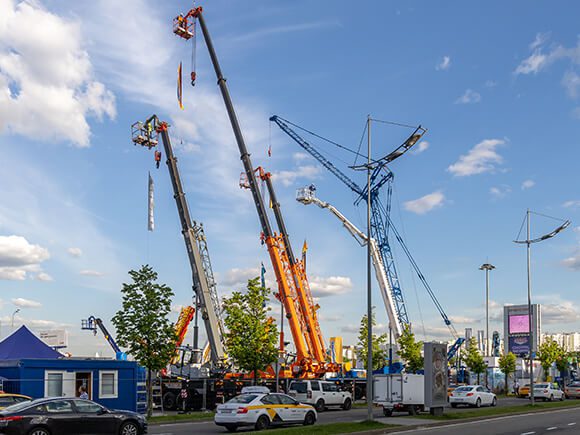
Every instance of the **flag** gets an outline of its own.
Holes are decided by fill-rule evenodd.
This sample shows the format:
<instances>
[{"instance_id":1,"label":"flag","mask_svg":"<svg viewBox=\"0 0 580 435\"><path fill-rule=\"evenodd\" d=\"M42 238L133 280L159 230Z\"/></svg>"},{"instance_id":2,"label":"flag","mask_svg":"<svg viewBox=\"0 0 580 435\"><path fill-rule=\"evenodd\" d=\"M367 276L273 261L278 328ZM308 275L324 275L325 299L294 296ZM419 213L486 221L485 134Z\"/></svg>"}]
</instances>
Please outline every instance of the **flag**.
<instances>
[{"instance_id":1,"label":"flag","mask_svg":"<svg viewBox=\"0 0 580 435\"><path fill-rule=\"evenodd\" d=\"M271 144L268 149L268 156L271 157L272 153L272 151Z\"/></svg>"},{"instance_id":2,"label":"flag","mask_svg":"<svg viewBox=\"0 0 580 435\"><path fill-rule=\"evenodd\" d=\"M266 269L262 261L261 266L261 285L264 289L265 287L265 277Z\"/></svg>"},{"instance_id":3,"label":"flag","mask_svg":"<svg viewBox=\"0 0 580 435\"><path fill-rule=\"evenodd\" d=\"M182 64L181 61L178 68L177 89L177 97L180 109L182 110L184 109L182 101Z\"/></svg>"},{"instance_id":4,"label":"flag","mask_svg":"<svg viewBox=\"0 0 580 435\"><path fill-rule=\"evenodd\" d=\"M153 179L149 172L148 183L148 231L154 231L154 216L153 212L154 206L154 186Z\"/></svg>"},{"instance_id":5,"label":"flag","mask_svg":"<svg viewBox=\"0 0 580 435\"><path fill-rule=\"evenodd\" d=\"M308 247L306 239L305 238L303 245L302 251L302 255L305 255L308 249Z\"/></svg>"}]
</instances>

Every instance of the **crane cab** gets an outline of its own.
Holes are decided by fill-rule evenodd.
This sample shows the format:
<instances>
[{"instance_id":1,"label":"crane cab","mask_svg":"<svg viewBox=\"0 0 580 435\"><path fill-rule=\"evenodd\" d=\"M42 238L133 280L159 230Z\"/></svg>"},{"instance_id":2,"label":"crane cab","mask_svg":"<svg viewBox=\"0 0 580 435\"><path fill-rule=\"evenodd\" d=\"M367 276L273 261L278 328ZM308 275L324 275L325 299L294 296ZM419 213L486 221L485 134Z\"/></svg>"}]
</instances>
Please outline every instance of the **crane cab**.
<instances>
[{"instance_id":1,"label":"crane cab","mask_svg":"<svg viewBox=\"0 0 580 435\"><path fill-rule=\"evenodd\" d=\"M137 145L145 146L150 149L158 145L158 133L155 127L152 122L146 123L139 121L132 124L131 129L132 140L136 146Z\"/></svg>"}]
</instances>

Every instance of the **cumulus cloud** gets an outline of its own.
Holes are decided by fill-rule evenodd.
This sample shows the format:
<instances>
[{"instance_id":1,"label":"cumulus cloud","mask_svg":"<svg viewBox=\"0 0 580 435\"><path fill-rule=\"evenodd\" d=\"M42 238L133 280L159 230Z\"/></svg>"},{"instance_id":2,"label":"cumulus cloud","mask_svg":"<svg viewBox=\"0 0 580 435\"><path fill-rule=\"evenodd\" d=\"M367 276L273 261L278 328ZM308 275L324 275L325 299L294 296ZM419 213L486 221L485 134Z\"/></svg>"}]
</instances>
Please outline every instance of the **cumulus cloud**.
<instances>
[{"instance_id":1,"label":"cumulus cloud","mask_svg":"<svg viewBox=\"0 0 580 435\"><path fill-rule=\"evenodd\" d=\"M39 281L50 282L48 281L53 281L53 277L48 274L44 272L41 272L36 275L35 279Z\"/></svg>"},{"instance_id":2,"label":"cumulus cloud","mask_svg":"<svg viewBox=\"0 0 580 435\"><path fill-rule=\"evenodd\" d=\"M223 274L216 274L216 279L218 282L220 287L227 287L234 291L239 291L245 289L247 285L248 279L253 279L260 276L260 269L257 267L253 268L233 268L229 270Z\"/></svg>"},{"instance_id":3,"label":"cumulus cloud","mask_svg":"<svg viewBox=\"0 0 580 435\"><path fill-rule=\"evenodd\" d=\"M567 324L579 321L580 319L580 310L576 303L566 299L566 300L556 293L551 295L538 295L537 299L541 304L541 309L542 323L548 324L559 323L563 323Z\"/></svg>"},{"instance_id":4,"label":"cumulus cloud","mask_svg":"<svg viewBox=\"0 0 580 435\"><path fill-rule=\"evenodd\" d=\"M424 214L442 206L445 200L445 197L443 193L439 191L436 191L415 200L408 201L404 203L404 208L408 211L418 214Z\"/></svg>"},{"instance_id":5,"label":"cumulus cloud","mask_svg":"<svg viewBox=\"0 0 580 435\"><path fill-rule=\"evenodd\" d=\"M580 252L577 252L576 254L566 258L562 260L562 264L566 267L571 269L575 271L580 271Z\"/></svg>"},{"instance_id":6,"label":"cumulus cloud","mask_svg":"<svg viewBox=\"0 0 580 435\"><path fill-rule=\"evenodd\" d=\"M455 104L472 104L479 103L481 100L481 95L477 92L471 89L467 89L455 102Z\"/></svg>"},{"instance_id":7,"label":"cumulus cloud","mask_svg":"<svg viewBox=\"0 0 580 435\"><path fill-rule=\"evenodd\" d=\"M11 302L18 307L23 308L41 308L42 306L43 305L39 302L23 298L14 298L10 300L12 301Z\"/></svg>"},{"instance_id":8,"label":"cumulus cloud","mask_svg":"<svg viewBox=\"0 0 580 435\"><path fill-rule=\"evenodd\" d=\"M342 276L336 276L324 277L312 276L309 281L311 292L314 297L323 297L344 294L350 291L353 285L350 277Z\"/></svg>"},{"instance_id":9,"label":"cumulus cloud","mask_svg":"<svg viewBox=\"0 0 580 435\"><path fill-rule=\"evenodd\" d=\"M36 272L40 271L40 263L50 258L49 250L40 246L29 243L24 237L12 235L13 236L0 236L0 279L9 280L25 280L28 272Z\"/></svg>"},{"instance_id":10,"label":"cumulus cloud","mask_svg":"<svg viewBox=\"0 0 580 435\"><path fill-rule=\"evenodd\" d=\"M447 170L456 176L467 176L494 171L497 164L503 163L503 158L497 153L496 148L506 143L500 139L486 139L476 145L466 154L461 156L457 162L449 166Z\"/></svg>"},{"instance_id":11,"label":"cumulus cloud","mask_svg":"<svg viewBox=\"0 0 580 435\"><path fill-rule=\"evenodd\" d=\"M94 270L81 270L79 273L80 275L94 277L101 277L105 275L103 272L96 271Z\"/></svg>"},{"instance_id":12,"label":"cumulus cloud","mask_svg":"<svg viewBox=\"0 0 580 435\"><path fill-rule=\"evenodd\" d=\"M468 325L481 322L481 319L473 318L475 317L461 316L450 316L450 320L455 324L466 324Z\"/></svg>"},{"instance_id":13,"label":"cumulus cloud","mask_svg":"<svg viewBox=\"0 0 580 435\"><path fill-rule=\"evenodd\" d=\"M441 60L436 66L435 69L437 70L441 70L443 71L449 69L451 65L451 60L450 56L444 56Z\"/></svg>"},{"instance_id":14,"label":"cumulus cloud","mask_svg":"<svg viewBox=\"0 0 580 435\"><path fill-rule=\"evenodd\" d=\"M521 189L524 190L529 189L535 186L535 181L529 179L522 182Z\"/></svg>"},{"instance_id":15,"label":"cumulus cloud","mask_svg":"<svg viewBox=\"0 0 580 435\"><path fill-rule=\"evenodd\" d=\"M504 198L511 192L511 188L509 186L505 185L500 185L502 186L495 187L495 186L490 188L490 193L494 198L499 199Z\"/></svg>"},{"instance_id":16,"label":"cumulus cloud","mask_svg":"<svg viewBox=\"0 0 580 435\"><path fill-rule=\"evenodd\" d=\"M413 148L411 151L411 153L416 155L421 153L425 151L429 148L430 144L430 143L426 141L422 141L415 146Z\"/></svg>"},{"instance_id":17,"label":"cumulus cloud","mask_svg":"<svg viewBox=\"0 0 580 435\"><path fill-rule=\"evenodd\" d=\"M76 247L71 247L67 249L68 254L73 257L79 258L82 254L82 250L80 248Z\"/></svg>"},{"instance_id":18,"label":"cumulus cloud","mask_svg":"<svg viewBox=\"0 0 580 435\"><path fill-rule=\"evenodd\" d=\"M322 171L321 167L317 165L302 165L304 166L299 166L294 170L285 170L273 173L272 175L272 179L277 182L281 182L284 186L288 187L294 184L298 180L308 180L310 181L319 178Z\"/></svg>"},{"instance_id":19,"label":"cumulus cloud","mask_svg":"<svg viewBox=\"0 0 580 435\"><path fill-rule=\"evenodd\" d=\"M87 118L91 116L101 120L105 115L111 119L116 116L115 97L104 85L93 78L91 61L88 54L81 45L82 38L80 23L60 17L46 10L38 2L24 2L2 1L0 5L0 78L0 131L7 131L40 140L67 140L77 146L84 147L89 145L90 129Z\"/></svg>"}]
</instances>

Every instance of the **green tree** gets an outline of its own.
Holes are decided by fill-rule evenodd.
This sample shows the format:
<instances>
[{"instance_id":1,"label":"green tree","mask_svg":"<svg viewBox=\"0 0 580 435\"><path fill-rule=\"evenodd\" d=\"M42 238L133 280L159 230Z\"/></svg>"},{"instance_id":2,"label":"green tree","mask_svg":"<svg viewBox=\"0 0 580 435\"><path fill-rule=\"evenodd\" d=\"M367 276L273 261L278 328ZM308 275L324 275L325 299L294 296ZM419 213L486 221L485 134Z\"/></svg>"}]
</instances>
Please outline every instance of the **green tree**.
<instances>
[{"instance_id":1,"label":"green tree","mask_svg":"<svg viewBox=\"0 0 580 435\"><path fill-rule=\"evenodd\" d=\"M504 373L505 379L505 388L506 394L509 394L508 383L508 379L510 374L515 372L516 368L516 356L511 352L500 356L498 362L500 370Z\"/></svg>"},{"instance_id":2,"label":"green tree","mask_svg":"<svg viewBox=\"0 0 580 435\"><path fill-rule=\"evenodd\" d=\"M143 265L139 271L131 270L129 274L133 282L129 284L124 283L121 290L123 296L122 309L118 311L112 320L117 332L117 341L119 345L127 349L127 353L131 355L141 365L147 369L148 407L148 417L152 412L152 372L164 368L176 350L176 336L174 326L168 318L171 308L172 289L164 284L159 284L155 282L158 276L149 265Z\"/></svg>"},{"instance_id":3,"label":"green tree","mask_svg":"<svg viewBox=\"0 0 580 435\"><path fill-rule=\"evenodd\" d=\"M538 351L537 357L540 362L544 372L544 379L547 379L548 374L549 370L553 363L563 356L564 352L563 348L555 341L552 338L548 337L540 344Z\"/></svg>"},{"instance_id":4,"label":"green tree","mask_svg":"<svg viewBox=\"0 0 580 435\"><path fill-rule=\"evenodd\" d=\"M253 372L255 384L259 375L259 371L263 371L278 358L278 350L277 346L278 336L277 328L273 318L268 316L270 308L265 305L269 299L270 290L259 285L259 277L248 281L246 293L234 292L230 298L224 298L224 308L225 316L224 323L228 331L225 335L225 343L229 355L239 369Z\"/></svg>"},{"instance_id":5,"label":"green tree","mask_svg":"<svg viewBox=\"0 0 580 435\"><path fill-rule=\"evenodd\" d=\"M372 333L372 355L373 371L385 366L387 356L387 352L380 347L385 345L388 339L386 334L379 335ZM367 315L364 315L361 320L358 339L357 350L357 357L364 362L365 369L367 368L368 358L368 319ZM376 320L373 306L372 315L372 322L373 328L376 324Z\"/></svg>"},{"instance_id":6,"label":"green tree","mask_svg":"<svg viewBox=\"0 0 580 435\"><path fill-rule=\"evenodd\" d=\"M487 365L477 346L477 341L473 336L469 341L465 354L464 359L465 364L469 368L470 372L477 374L477 383L480 384L480 376L487 369Z\"/></svg>"},{"instance_id":7,"label":"green tree","mask_svg":"<svg viewBox=\"0 0 580 435\"><path fill-rule=\"evenodd\" d=\"M407 372L414 373L424 368L424 359L421 355L421 351L423 347L423 342L421 341L417 342L409 324L403 326L403 330L401 335L397 341L399 348L398 353L402 360L405 361L405 368Z\"/></svg>"},{"instance_id":8,"label":"green tree","mask_svg":"<svg viewBox=\"0 0 580 435\"><path fill-rule=\"evenodd\" d=\"M569 366L572 359L570 352L562 351L562 354L558 357L556 361L555 360L557 370L561 373L563 380L564 385L566 385L566 380Z\"/></svg>"}]
</instances>

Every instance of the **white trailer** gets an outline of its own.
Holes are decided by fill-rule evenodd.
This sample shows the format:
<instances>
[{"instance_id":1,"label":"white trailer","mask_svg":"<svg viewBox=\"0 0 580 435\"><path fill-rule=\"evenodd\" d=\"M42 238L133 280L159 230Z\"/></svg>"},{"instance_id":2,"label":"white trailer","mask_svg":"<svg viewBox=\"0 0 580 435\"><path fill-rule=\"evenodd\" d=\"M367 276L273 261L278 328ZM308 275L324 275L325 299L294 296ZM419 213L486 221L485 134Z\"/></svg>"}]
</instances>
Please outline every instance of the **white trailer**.
<instances>
[{"instance_id":1,"label":"white trailer","mask_svg":"<svg viewBox=\"0 0 580 435\"><path fill-rule=\"evenodd\" d=\"M375 405L382 406L384 416L391 416L394 411L403 411L413 415L425 410L424 391L424 375L400 373L396 374L373 375L373 402Z\"/></svg>"}]
</instances>

